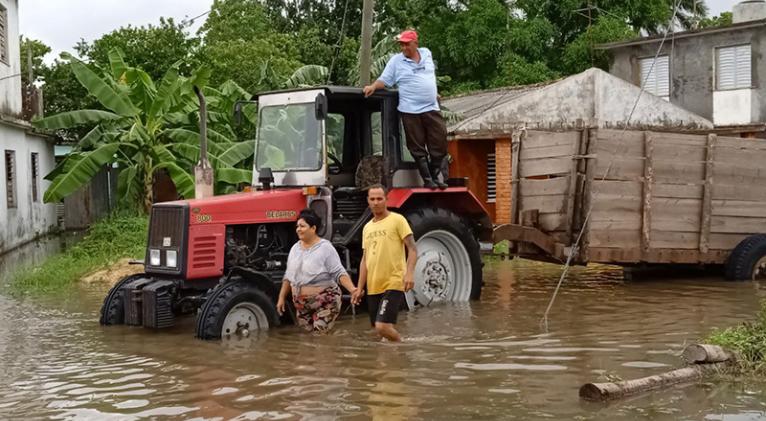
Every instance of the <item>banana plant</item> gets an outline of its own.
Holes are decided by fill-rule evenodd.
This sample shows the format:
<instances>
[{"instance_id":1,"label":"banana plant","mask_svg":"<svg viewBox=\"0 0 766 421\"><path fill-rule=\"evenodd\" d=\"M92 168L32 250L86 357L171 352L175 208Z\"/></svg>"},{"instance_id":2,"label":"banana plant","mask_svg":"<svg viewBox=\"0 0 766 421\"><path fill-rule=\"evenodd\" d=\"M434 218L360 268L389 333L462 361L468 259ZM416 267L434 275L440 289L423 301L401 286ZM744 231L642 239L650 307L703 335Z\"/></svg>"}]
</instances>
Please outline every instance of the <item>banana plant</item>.
<instances>
[{"instance_id":1,"label":"banana plant","mask_svg":"<svg viewBox=\"0 0 766 421\"><path fill-rule=\"evenodd\" d=\"M160 171L168 172L181 197L194 198L194 181L191 170L199 155L198 103L192 87L206 85L210 75L208 70L200 69L187 78L178 74L180 62L173 65L157 84L147 73L138 68L127 66L119 49L109 53L110 67L99 76L89 66L68 54L62 54L62 58L68 61L76 78L105 109L99 110L79 110L62 113L33 121L34 127L50 130L64 129L87 125L93 128L78 143L70 154L45 178L52 182L44 195L44 202L58 202L86 184L106 165L117 165L120 169L118 179L118 194L121 204L149 210L152 203L152 186L155 175ZM227 191L238 184L250 182L252 174L243 163L253 158L254 141L237 142L229 115L231 108L214 108L209 117L210 129L209 133L211 157L220 190ZM238 99L249 99L250 95L232 82L228 82L210 98L212 103L227 107Z\"/></svg>"}]
</instances>

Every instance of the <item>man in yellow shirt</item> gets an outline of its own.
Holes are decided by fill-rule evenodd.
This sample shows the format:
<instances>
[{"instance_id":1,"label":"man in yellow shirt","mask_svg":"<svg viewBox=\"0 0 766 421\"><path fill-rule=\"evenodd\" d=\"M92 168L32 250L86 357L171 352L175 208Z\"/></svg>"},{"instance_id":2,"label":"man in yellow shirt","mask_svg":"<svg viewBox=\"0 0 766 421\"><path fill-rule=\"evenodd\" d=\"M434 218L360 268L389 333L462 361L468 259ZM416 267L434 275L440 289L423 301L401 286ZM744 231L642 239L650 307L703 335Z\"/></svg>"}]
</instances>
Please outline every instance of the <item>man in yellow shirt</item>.
<instances>
[{"instance_id":1,"label":"man in yellow shirt","mask_svg":"<svg viewBox=\"0 0 766 421\"><path fill-rule=\"evenodd\" d=\"M414 287L413 275L417 258L417 251L412 231L406 219L402 215L387 210L387 189L380 184L369 187L367 200L374 218L364 226L362 243L363 255L360 266L358 284L354 299L358 300L364 292L365 286L369 289L367 298L370 320L378 335L391 341L401 341L400 335L394 327L399 310L405 301L404 293ZM408 255L405 261L405 245Z\"/></svg>"}]
</instances>

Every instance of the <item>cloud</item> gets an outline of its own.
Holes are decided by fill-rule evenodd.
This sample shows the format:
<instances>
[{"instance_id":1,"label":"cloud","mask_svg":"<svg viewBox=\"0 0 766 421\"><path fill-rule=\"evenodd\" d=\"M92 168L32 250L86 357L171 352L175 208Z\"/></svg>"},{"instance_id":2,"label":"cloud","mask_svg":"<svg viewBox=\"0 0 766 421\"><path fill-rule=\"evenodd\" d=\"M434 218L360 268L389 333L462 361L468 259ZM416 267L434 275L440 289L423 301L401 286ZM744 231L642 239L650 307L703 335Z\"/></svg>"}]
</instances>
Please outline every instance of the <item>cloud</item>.
<instances>
[{"instance_id":1,"label":"cloud","mask_svg":"<svg viewBox=\"0 0 766 421\"><path fill-rule=\"evenodd\" d=\"M63 51L73 51L73 47L82 39L92 41L109 32L127 25L139 26L158 23L160 17L173 17L177 22L197 16L209 10L213 2L212 0L133 0L127 1L111 0L19 0L20 28L21 34L29 38L40 40L52 48L54 53L45 58L49 62ZM201 18L190 28L193 33L205 19Z\"/></svg>"}]
</instances>

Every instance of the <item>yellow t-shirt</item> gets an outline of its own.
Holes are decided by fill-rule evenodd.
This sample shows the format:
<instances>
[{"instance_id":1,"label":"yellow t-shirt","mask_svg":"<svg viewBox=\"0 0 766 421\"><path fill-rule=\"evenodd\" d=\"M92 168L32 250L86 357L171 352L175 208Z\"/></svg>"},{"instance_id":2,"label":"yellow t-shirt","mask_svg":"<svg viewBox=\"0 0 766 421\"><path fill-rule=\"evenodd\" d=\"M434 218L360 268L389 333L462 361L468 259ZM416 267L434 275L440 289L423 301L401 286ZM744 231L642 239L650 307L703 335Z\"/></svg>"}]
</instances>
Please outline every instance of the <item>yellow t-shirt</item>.
<instances>
[{"instance_id":1,"label":"yellow t-shirt","mask_svg":"<svg viewBox=\"0 0 766 421\"><path fill-rule=\"evenodd\" d=\"M406 219L400 214L390 212L388 216L379 221L370 220L364 227L362 245L365 252L365 257L367 272L367 284L368 294L380 294L388 290L404 291L404 285L403 278L406 271L406 261L404 239L413 233Z\"/></svg>"}]
</instances>

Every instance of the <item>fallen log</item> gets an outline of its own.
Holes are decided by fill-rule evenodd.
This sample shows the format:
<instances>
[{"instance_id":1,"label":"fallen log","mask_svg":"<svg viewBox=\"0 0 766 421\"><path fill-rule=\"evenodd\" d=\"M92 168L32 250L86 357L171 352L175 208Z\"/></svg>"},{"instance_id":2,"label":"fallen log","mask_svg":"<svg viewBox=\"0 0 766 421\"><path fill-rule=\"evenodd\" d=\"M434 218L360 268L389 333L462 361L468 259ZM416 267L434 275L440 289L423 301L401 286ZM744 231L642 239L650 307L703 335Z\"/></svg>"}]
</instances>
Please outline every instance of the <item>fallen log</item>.
<instances>
[{"instance_id":1,"label":"fallen log","mask_svg":"<svg viewBox=\"0 0 766 421\"><path fill-rule=\"evenodd\" d=\"M610 382L606 383L589 383L582 386L579 391L579 396L585 400L597 402L607 401L621 398L632 395L666 387L671 385L694 381L709 373L718 371L728 366L729 361L706 364L700 364L674 370L663 374L650 376L632 380L628 380L614 383Z\"/></svg>"},{"instance_id":2,"label":"fallen log","mask_svg":"<svg viewBox=\"0 0 766 421\"><path fill-rule=\"evenodd\" d=\"M686 347L682 354L683 359L689 364L710 363L714 363L728 361L733 359L733 354L721 347L716 345L700 344L696 344Z\"/></svg>"}]
</instances>

